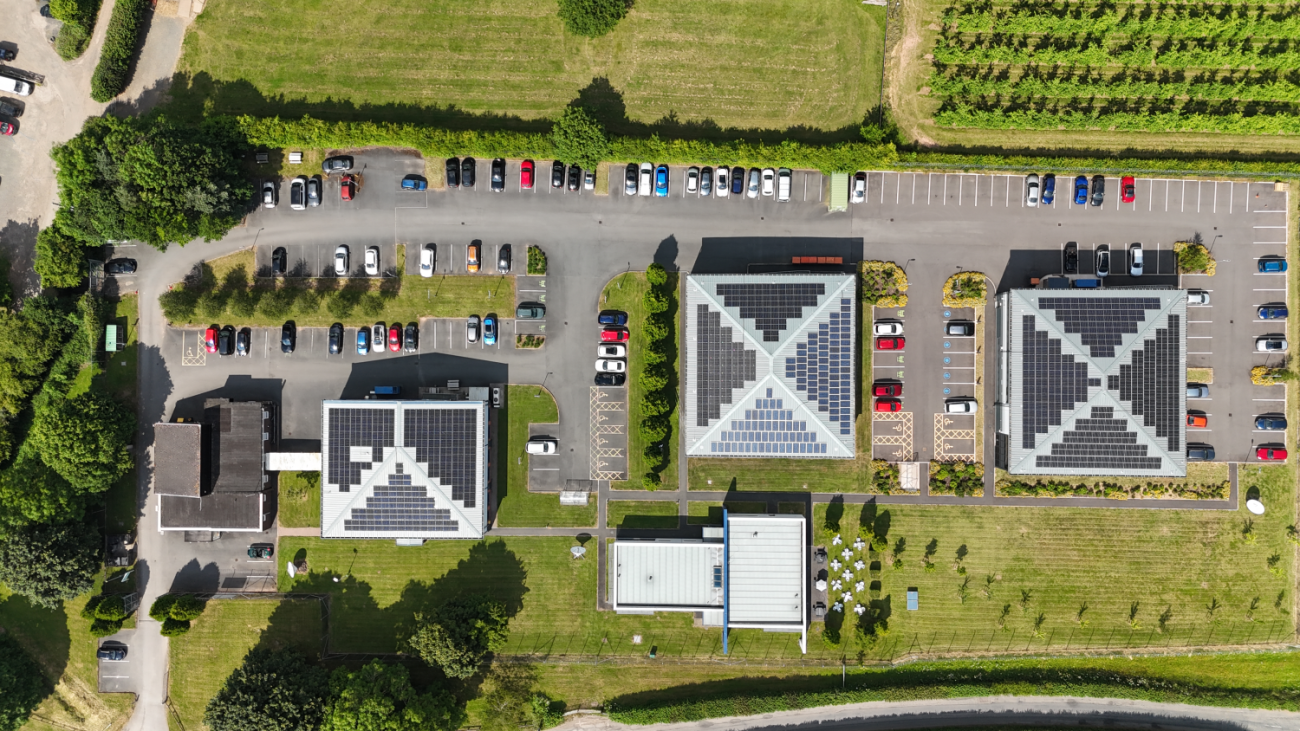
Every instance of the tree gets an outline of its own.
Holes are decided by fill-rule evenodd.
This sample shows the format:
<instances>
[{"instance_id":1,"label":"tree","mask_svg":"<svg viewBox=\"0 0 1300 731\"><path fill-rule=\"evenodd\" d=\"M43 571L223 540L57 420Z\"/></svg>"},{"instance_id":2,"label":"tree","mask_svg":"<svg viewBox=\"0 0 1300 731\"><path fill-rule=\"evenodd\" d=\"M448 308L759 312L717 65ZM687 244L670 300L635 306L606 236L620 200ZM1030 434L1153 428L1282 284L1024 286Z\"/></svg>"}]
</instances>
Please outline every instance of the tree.
<instances>
[{"instance_id":1,"label":"tree","mask_svg":"<svg viewBox=\"0 0 1300 731\"><path fill-rule=\"evenodd\" d=\"M42 462L30 445L24 445L12 465L0 472L0 523L11 526L59 523L80 520L85 512L86 494L77 489Z\"/></svg>"},{"instance_id":2,"label":"tree","mask_svg":"<svg viewBox=\"0 0 1300 731\"><path fill-rule=\"evenodd\" d=\"M568 31L576 35L591 37L600 37L611 31L626 14L632 3L628 0L558 0L558 14Z\"/></svg>"},{"instance_id":3,"label":"tree","mask_svg":"<svg viewBox=\"0 0 1300 731\"><path fill-rule=\"evenodd\" d=\"M105 491L131 468L132 461L127 449L134 432L135 422L133 413L107 395L91 390L72 398L55 397L47 407L38 410L28 438L48 466L79 489L93 493Z\"/></svg>"},{"instance_id":4,"label":"tree","mask_svg":"<svg viewBox=\"0 0 1300 731\"><path fill-rule=\"evenodd\" d=\"M522 728L545 729L557 725L563 718L562 714L553 711L550 698L536 689L536 674L533 666L511 663L494 665L484 684L487 690L483 697L481 731L518 731Z\"/></svg>"},{"instance_id":5,"label":"tree","mask_svg":"<svg viewBox=\"0 0 1300 731\"><path fill-rule=\"evenodd\" d=\"M249 652L244 661L225 681L221 689L205 708L204 720L211 731L316 731L322 722L328 696L328 678L324 670L307 662L303 656L293 651L258 648Z\"/></svg>"},{"instance_id":6,"label":"tree","mask_svg":"<svg viewBox=\"0 0 1300 731\"><path fill-rule=\"evenodd\" d=\"M652 263L647 267L646 276L648 283L653 287L659 287L667 283L667 273L664 267L658 263Z\"/></svg>"},{"instance_id":7,"label":"tree","mask_svg":"<svg viewBox=\"0 0 1300 731\"><path fill-rule=\"evenodd\" d=\"M597 121L582 107L567 107L553 126L552 135L557 158L587 169L594 169L601 160L608 156L609 145L603 126Z\"/></svg>"},{"instance_id":8,"label":"tree","mask_svg":"<svg viewBox=\"0 0 1300 731\"><path fill-rule=\"evenodd\" d=\"M440 688L420 695L412 687L407 669L403 665L387 664L374 660L356 672L350 672L345 668L336 669L330 679L331 700L327 709L321 731L455 731L468 719L464 711L451 694Z\"/></svg>"},{"instance_id":9,"label":"tree","mask_svg":"<svg viewBox=\"0 0 1300 731\"><path fill-rule=\"evenodd\" d=\"M507 633L507 619L504 605L479 595L453 598L430 615L416 614L417 629L408 642L425 662L432 666L440 667L448 677L462 679L471 677L488 653L504 645Z\"/></svg>"},{"instance_id":10,"label":"tree","mask_svg":"<svg viewBox=\"0 0 1300 731\"><path fill-rule=\"evenodd\" d=\"M100 537L95 529L79 524L34 525L10 531L0 543L0 581L15 593L24 595L36 605L48 608L58 608L61 601L72 599L91 590L100 565Z\"/></svg>"},{"instance_id":11,"label":"tree","mask_svg":"<svg viewBox=\"0 0 1300 731\"><path fill-rule=\"evenodd\" d=\"M36 256L34 266L43 287L69 288L79 286L86 274L86 244L62 230L60 218L66 217L62 208L55 216L54 224L38 233L36 243Z\"/></svg>"},{"instance_id":12,"label":"tree","mask_svg":"<svg viewBox=\"0 0 1300 731\"><path fill-rule=\"evenodd\" d=\"M55 333L42 328L42 318L37 316L47 298L37 297L25 301L23 311L0 310L0 331L5 334L0 340L0 409L14 416L25 408L31 395L40 386L49 362L59 350L59 343L68 329L66 319Z\"/></svg>"},{"instance_id":13,"label":"tree","mask_svg":"<svg viewBox=\"0 0 1300 731\"><path fill-rule=\"evenodd\" d=\"M0 634L0 731L14 731L24 725L35 708L46 696L50 690L44 674L23 648L8 634Z\"/></svg>"}]
</instances>

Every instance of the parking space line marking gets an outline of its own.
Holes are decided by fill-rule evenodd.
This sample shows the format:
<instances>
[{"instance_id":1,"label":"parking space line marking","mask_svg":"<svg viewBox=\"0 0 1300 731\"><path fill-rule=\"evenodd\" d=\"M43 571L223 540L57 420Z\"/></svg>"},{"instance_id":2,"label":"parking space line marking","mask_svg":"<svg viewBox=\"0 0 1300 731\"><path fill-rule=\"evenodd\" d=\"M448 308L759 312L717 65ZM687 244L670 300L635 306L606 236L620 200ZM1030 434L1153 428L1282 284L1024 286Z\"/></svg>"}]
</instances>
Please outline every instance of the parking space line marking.
<instances>
[{"instance_id":1,"label":"parking space line marking","mask_svg":"<svg viewBox=\"0 0 1300 731\"><path fill-rule=\"evenodd\" d=\"M1230 180L1229 212L1230 216L1233 212L1233 203L1235 195L1235 182Z\"/></svg>"},{"instance_id":2,"label":"parking space line marking","mask_svg":"<svg viewBox=\"0 0 1300 731\"><path fill-rule=\"evenodd\" d=\"M1009 174L1005 176L1007 180L1006 181L1006 207L1010 208L1009 207L1009 200L1010 180L1011 176Z\"/></svg>"},{"instance_id":3,"label":"parking space line marking","mask_svg":"<svg viewBox=\"0 0 1300 731\"><path fill-rule=\"evenodd\" d=\"M1246 184L1246 212L1249 213L1250 211L1249 206L1250 198L1249 200L1250 192L1250 180Z\"/></svg>"},{"instance_id":4,"label":"parking space line marking","mask_svg":"<svg viewBox=\"0 0 1300 731\"><path fill-rule=\"evenodd\" d=\"M915 205L915 177L916 173L912 173L912 204Z\"/></svg>"},{"instance_id":5,"label":"parking space line marking","mask_svg":"<svg viewBox=\"0 0 1300 731\"><path fill-rule=\"evenodd\" d=\"M1257 225L1252 227L1255 229L1285 229L1285 226L1276 226L1268 225L1260 226L1262 225Z\"/></svg>"},{"instance_id":6,"label":"parking space line marking","mask_svg":"<svg viewBox=\"0 0 1300 731\"><path fill-rule=\"evenodd\" d=\"M901 173L896 173L896 206L900 203L901 197Z\"/></svg>"},{"instance_id":7,"label":"parking space line marking","mask_svg":"<svg viewBox=\"0 0 1300 731\"><path fill-rule=\"evenodd\" d=\"M1200 214L1201 194L1201 181L1197 180L1197 213Z\"/></svg>"},{"instance_id":8,"label":"parking space line marking","mask_svg":"<svg viewBox=\"0 0 1300 731\"><path fill-rule=\"evenodd\" d=\"M964 196L964 174L959 175L959 206L963 205L962 204L962 200Z\"/></svg>"},{"instance_id":9,"label":"parking space line marking","mask_svg":"<svg viewBox=\"0 0 1300 731\"><path fill-rule=\"evenodd\" d=\"M944 188L943 192L944 200L944 204L946 207L946 197L947 181L948 175L946 172L944 175Z\"/></svg>"},{"instance_id":10,"label":"parking space line marking","mask_svg":"<svg viewBox=\"0 0 1300 731\"><path fill-rule=\"evenodd\" d=\"M974 198L976 208L978 205L978 185L980 176L976 174L975 179L975 191Z\"/></svg>"},{"instance_id":11,"label":"parking space line marking","mask_svg":"<svg viewBox=\"0 0 1300 731\"><path fill-rule=\"evenodd\" d=\"M1218 181L1215 181L1214 190L1214 195L1212 213L1217 213L1217 189Z\"/></svg>"},{"instance_id":12,"label":"parking space line marking","mask_svg":"<svg viewBox=\"0 0 1300 731\"><path fill-rule=\"evenodd\" d=\"M933 173L928 173L927 194L927 205L931 204L932 192L932 179Z\"/></svg>"}]
</instances>

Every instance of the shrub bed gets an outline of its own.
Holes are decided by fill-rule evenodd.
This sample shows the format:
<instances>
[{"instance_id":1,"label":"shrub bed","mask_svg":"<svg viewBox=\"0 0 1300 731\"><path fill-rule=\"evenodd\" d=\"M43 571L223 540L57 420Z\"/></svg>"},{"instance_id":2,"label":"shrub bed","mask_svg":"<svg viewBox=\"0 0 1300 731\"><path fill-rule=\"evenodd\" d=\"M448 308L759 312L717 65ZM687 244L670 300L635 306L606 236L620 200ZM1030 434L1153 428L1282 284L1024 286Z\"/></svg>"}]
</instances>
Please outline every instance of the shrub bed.
<instances>
[{"instance_id":1,"label":"shrub bed","mask_svg":"<svg viewBox=\"0 0 1300 731\"><path fill-rule=\"evenodd\" d=\"M906 273L896 263L889 261L863 261L860 266L862 291L862 301L874 306L885 307L905 307L908 300L907 292L908 284Z\"/></svg>"},{"instance_id":2,"label":"shrub bed","mask_svg":"<svg viewBox=\"0 0 1300 731\"><path fill-rule=\"evenodd\" d=\"M1044 478L1002 478L996 482L996 491L999 496L1107 498L1120 500L1133 499L1161 499L1224 500L1229 496L1230 482L1226 480L1217 483L1201 484L1190 482L1162 482L1150 481L1124 484L1094 479L1084 481Z\"/></svg>"},{"instance_id":3,"label":"shrub bed","mask_svg":"<svg viewBox=\"0 0 1300 731\"><path fill-rule=\"evenodd\" d=\"M523 349L537 349L542 347L545 342L545 336L531 335L517 335L516 342L516 348Z\"/></svg>"},{"instance_id":4,"label":"shrub bed","mask_svg":"<svg viewBox=\"0 0 1300 731\"><path fill-rule=\"evenodd\" d=\"M1294 374L1286 368L1262 366L1256 366L1251 369L1250 377L1253 384L1263 386L1276 385L1281 384L1293 379Z\"/></svg>"},{"instance_id":5,"label":"shrub bed","mask_svg":"<svg viewBox=\"0 0 1300 731\"><path fill-rule=\"evenodd\" d=\"M99 103L108 102L123 91L129 82L128 73L137 49L139 33L145 10L148 6L147 0L116 0L99 60L91 80L91 98Z\"/></svg>"},{"instance_id":6,"label":"shrub bed","mask_svg":"<svg viewBox=\"0 0 1300 731\"><path fill-rule=\"evenodd\" d=\"M930 494L953 495L960 497L979 497L983 496L984 468L983 463L945 462L931 460L929 468L929 483L928 490Z\"/></svg>"},{"instance_id":7,"label":"shrub bed","mask_svg":"<svg viewBox=\"0 0 1300 731\"><path fill-rule=\"evenodd\" d=\"M969 307L980 308L985 306L987 298L986 279L985 275L980 272L967 271L955 274L948 278L943 287L943 305L953 307Z\"/></svg>"},{"instance_id":8,"label":"shrub bed","mask_svg":"<svg viewBox=\"0 0 1300 731\"><path fill-rule=\"evenodd\" d=\"M1189 242L1176 242L1172 247L1177 257L1179 273L1184 274L1204 274L1208 276L1214 276L1216 269L1216 262L1203 244Z\"/></svg>"},{"instance_id":9,"label":"shrub bed","mask_svg":"<svg viewBox=\"0 0 1300 731\"><path fill-rule=\"evenodd\" d=\"M545 254L539 247L530 245L527 250L528 256L527 275L545 275L547 271L547 258Z\"/></svg>"},{"instance_id":10,"label":"shrub bed","mask_svg":"<svg viewBox=\"0 0 1300 731\"><path fill-rule=\"evenodd\" d=\"M872 475L872 484L876 491L883 494L889 494L895 490L901 490L900 469L898 465L882 459L873 459L871 463Z\"/></svg>"}]
</instances>

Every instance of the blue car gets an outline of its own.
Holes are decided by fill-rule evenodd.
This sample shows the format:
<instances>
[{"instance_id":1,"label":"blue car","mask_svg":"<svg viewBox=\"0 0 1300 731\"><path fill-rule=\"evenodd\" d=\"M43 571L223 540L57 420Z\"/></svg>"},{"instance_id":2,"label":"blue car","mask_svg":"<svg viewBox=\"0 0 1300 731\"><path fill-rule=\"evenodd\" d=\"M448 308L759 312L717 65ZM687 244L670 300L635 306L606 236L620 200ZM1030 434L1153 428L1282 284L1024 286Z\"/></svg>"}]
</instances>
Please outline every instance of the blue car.
<instances>
[{"instance_id":1,"label":"blue car","mask_svg":"<svg viewBox=\"0 0 1300 731\"><path fill-rule=\"evenodd\" d=\"M1075 178L1074 187L1074 203L1078 205L1084 205L1087 203L1089 186L1087 176L1081 175Z\"/></svg>"},{"instance_id":2,"label":"blue car","mask_svg":"<svg viewBox=\"0 0 1300 731\"><path fill-rule=\"evenodd\" d=\"M483 320L483 340L485 345L495 345L497 340L496 327L496 320L494 315L488 315Z\"/></svg>"},{"instance_id":3,"label":"blue car","mask_svg":"<svg viewBox=\"0 0 1300 731\"><path fill-rule=\"evenodd\" d=\"M1258 310L1258 318L1267 320L1272 319L1286 319L1288 316L1288 309L1283 306L1261 306Z\"/></svg>"},{"instance_id":4,"label":"blue car","mask_svg":"<svg viewBox=\"0 0 1300 731\"><path fill-rule=\"evenodd\" d=\"M1270 259L1263 259L1258 262L1258 271L1262 273L1287 272L1287 264L1285 259L1275 258Z\"/></svg>"},{"instance_id":5,"label":"blue car","mask_svg":"<svg viewBox=\"0 0 1300 731\"><path fill-rule=\"evenodd\" d=\"M427 182L424 178L416 176L408 176L401 181L401 188L404 190L419 191L423 191L427 189Z\"/></svg>"},{"instance_id":6,"label":"blue car","mask_svg":"<svg viewBox=\"0 0 1300 731\"><path fill-rule=\"evenodd\" d=\"M1288 427L1286 419L1280 416L1260 416L1256 418L1255 427L1258 430L1265 430L1269 431L1284 430Z\"/></svg>"},{"instance_id":7,"label":"blue car","mask_svg":"<svg viewBox=\"0 0 1300 731\"><path fill-rule=\"evenodd\" d=\"M357 353L360 355L367 355L369 352L369 327L362 327L358 329L357 338Z\"/></svg>"},{"instance_id":8,"label":"blue car","mask_svg":"<svg viewBox=\"0 0 1300 731\"><path fill-rule=\"evenodd\" d=\"M1044 176L1041 194L1041 203L1045 206L1051 206L1054 202L1055 176L1049 173Z\"/></svg>"},{"instance_id":9,"label":"blue car","mask_svg":"<svg viewBox=\"0 0 1300 731\"><path fill-rule=\"evenodd\" d=\"M661 165L657 167L655 177L655 195L658 197L668 197L669 175L669 171L667 165Z\"/></svg>"}]
</instances>

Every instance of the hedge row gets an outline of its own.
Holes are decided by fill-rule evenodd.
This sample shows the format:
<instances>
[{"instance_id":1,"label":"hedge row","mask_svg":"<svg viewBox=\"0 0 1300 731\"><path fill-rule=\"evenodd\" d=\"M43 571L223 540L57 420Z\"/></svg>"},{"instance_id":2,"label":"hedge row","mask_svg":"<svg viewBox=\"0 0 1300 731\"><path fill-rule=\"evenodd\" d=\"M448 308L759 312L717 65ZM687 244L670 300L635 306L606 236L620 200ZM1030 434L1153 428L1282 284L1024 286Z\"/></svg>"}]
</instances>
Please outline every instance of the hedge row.
<instances>
[{"instance_id":1,"label":"hedge row","mask_svg":"<svg viewBox=\"0 0 1300 731\"><path fill-rule=\"evenodd\" d=\"M642 477L642 488L655 489L661 482L661 473L668 463L669 438L672 424L668 417L676 406L677 375L672 362L676 346L676 298L675 277L671 281L662 264L654 263L647 268L646 277L649 287L642 298L646 316L644 332L649 342L641 357L645 367L637 376L643 391L640 411L643 417L639 429L645 446L643 450L643 464L649 471Z\"/></svg>"},{"instance_id":2,"label":"hedge row","mask_svg":"<svg viewBox=\"0 0 1300 731\"><path fill-rule=\"evenodd\" d=\"M83 54L89 42L100 6L100 0L50 0L49 7L50 15L63 23L55 42L55 51L63 60L73 60Z\"/></svg>"},{"instance_id":3,"label":"hedge row","mask_svg":"<svg viewBox=\"0 0 1300 731\"><path fill-rule=\"evenodd\" d=\"M1152 480L1137 484L1122 484L1100 480L1081 481L1056 478L1004 478L996 482L996 495L1006 496L1054 498L1071 497L1104 498L1117 500L1174 498L1193 500L1227 500L1231 484L1226 480L1217 483L1175 482L1159 482ZM936 493L932 481L931 494Z\"/></svg>"},{"instance_id":4,"label":"hedge row","mask_svg":"<svg viewBox=\"0 0 1300 731\"><path fill-rule=\"evenodd\" d=\"M91 98L97 102L108 102L126 89L131 62L137 50L139 32L148 0L116 0L99 60L91 80Z\"/></svg>"}]
</instances>

